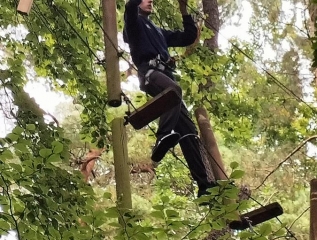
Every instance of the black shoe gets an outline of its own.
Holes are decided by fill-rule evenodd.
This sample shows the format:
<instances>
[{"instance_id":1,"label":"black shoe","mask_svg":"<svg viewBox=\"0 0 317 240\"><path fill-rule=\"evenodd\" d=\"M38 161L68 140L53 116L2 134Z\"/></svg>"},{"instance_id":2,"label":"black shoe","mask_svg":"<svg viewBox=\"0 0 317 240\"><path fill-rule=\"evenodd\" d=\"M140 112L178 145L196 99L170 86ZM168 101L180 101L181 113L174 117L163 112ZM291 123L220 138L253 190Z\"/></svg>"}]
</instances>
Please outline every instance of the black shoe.
<instances>
[{"instance_id":1,"label":"black shoe","mask_svg":"<svg viewBox=\"0 0 317 240\"><path fill-rule=\"evenodd\" d=\"M200 187L197 194L198 200L200 197L199 206L210 206L211 204L210 200L213 197L219 196L220 193L226 189L230 189L235 186L234 182L229 182L231 181L223 180L225 181L212 182L207 185L207 187Z\"/></svg>"},{"instance_id":2,"label":"black shoe","mask_svg":"<svg viewBox=\"0 0 317 240\"><path fill-rule=\"evenodd\" d=\"M210 200L211 200L211 196L212 194L208 191L206 190L209 189L214 188L220 186L215 182L211 182L207 187L203 188L199 188L197 196L199 198L197 199L201 198L199 201L198 199L199 205L200 206L209 206L211 205Z\"/></svg>"},{"instance_id":3,"label":"black shoe","mask_svg":"<svg viewBox=\"0 0 317 240\"><path fill-rule=\"evenodd\" d=\"M158 140L157 141L152 151L152 154L151 159L155 162L160 162L163 158L170 148L174 147L178 142L180 138L180 134L176 133L171 133L167 135Z\"/></svg>"},{"instance_id":4,"label":"black shoe","mask_svg":"<svg viewBox=\"0 0 317 240\"><path fill-rule=\"evenodd\" d=\"M212 188L219 186L216 182L212 182L208 184L209 185L203 188L200 188L198 191L197 197L199 198L200 197L204 195L211 195L209 194L211 193L206 190Z\"/></svg>"}]
</instances>

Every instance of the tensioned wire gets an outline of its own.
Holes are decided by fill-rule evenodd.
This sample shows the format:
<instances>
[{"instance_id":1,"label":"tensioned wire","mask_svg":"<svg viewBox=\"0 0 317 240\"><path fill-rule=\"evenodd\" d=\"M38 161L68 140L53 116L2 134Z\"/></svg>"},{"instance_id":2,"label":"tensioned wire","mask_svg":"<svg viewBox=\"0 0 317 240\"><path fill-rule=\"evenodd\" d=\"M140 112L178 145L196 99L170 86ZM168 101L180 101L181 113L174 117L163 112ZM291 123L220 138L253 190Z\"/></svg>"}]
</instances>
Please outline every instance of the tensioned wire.
<instances>
[{"instance_id":1,"label":"tensioned wire","mask_svg":"<svg viewBox=\"0 0 317 240\"><path fill-rule=\"evenodd\" d=\"M57 10L59 13L70 26L72 29L84 43L87 48L89 48L90 51L92 51L89 45L87 46L86 42L84 41L80 35L67 19L66 20L65 16L60 13L61 12ZM263 207L264 207L263 205L254 199L250 196L251 199L255 201L260 205ZM213 158L209 152L207 150L207 152L210 156L216 163L217 165L217 163ZM292 233L286 228L289 234L290 232L291 236L296 237L292 235L294 234ZM106 32L103 29L104 34L109 38ZM118 56L122 55L119 53L118 49L115 50L118 52ZM134 108L136 108L133 105L129 99L130 105L131 103ZM244 53L240 48L239 50L243 53ZM89 7L86 4L87 8ZM84 0L81 1L85 2ZM125 96L124 92L123 95ZM149 128L152 130L154 129ZM89 12L92 14L90 11ZM229 39L228 41L230 42ZM126 58L125 60L127 61ZM131 63L130 64L131 66ZM222 170L223 172L223 169Z\"/></svg>"}]
</instances>

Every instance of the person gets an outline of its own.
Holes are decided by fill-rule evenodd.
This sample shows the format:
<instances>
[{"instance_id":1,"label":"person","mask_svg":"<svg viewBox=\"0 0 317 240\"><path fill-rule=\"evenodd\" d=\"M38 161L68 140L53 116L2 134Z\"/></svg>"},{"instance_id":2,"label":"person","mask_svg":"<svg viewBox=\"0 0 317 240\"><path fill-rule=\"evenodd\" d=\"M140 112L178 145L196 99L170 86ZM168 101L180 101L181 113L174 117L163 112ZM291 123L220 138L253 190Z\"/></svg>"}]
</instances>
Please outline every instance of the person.
<instances>
[{"instance_id":1,"label":"person","mask_svg":"<svg viewBox=\"0 0 317 240\"><path fill-rule=\"evenodd\" d=\"M173 73L175 66L174 62L170 56L168 50L169 47L185 47L190 45L196 40L197 34L197 28L191 16L187 11L187 0L179 0L179 8L182 15L183 23L183 30L168 30L158 27L151 21L149 16L153 11L153 0L129 0L125 5L123 38L125 42L128 43L132 60L138 70L138 75L140 83L140 89L153 97L170 87L176 91L180 98L182 98L182 91L175 79ZM202 195L208 194L207 189L216 186L208 164L204 159L201 154L197 130L183 101L180 104L162 115L159 120L159 125L156 134L157 139L152 151L151 159L155 162L160 162L168 151L179 143L193 179L197 182L198 188L198 198Z\"/></svg>"}]
</instances>

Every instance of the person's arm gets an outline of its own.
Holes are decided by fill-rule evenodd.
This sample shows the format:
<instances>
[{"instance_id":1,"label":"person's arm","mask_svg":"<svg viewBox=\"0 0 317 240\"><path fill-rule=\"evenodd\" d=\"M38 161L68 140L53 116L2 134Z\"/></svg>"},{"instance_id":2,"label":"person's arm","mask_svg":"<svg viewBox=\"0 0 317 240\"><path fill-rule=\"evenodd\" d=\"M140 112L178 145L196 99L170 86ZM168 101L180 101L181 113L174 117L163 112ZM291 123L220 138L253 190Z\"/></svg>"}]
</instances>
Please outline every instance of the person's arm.
<instances>
[{"instance_id":1,"label":"person's arm","mask_svg":"<svg viewBox=\"0 0 317 240\"><path fill-rule=\"evenodd\" d=\"M130 26L135 24L137 23L138 15L138 7L142 0L130 0L126 3L125 7L125 11L124 16L125 24Z\"/></svg>"},{"instance_id":2,"label":"person's arm","mask_svg":"<svg viewBox=\"0 0 317 240\"><path fill-rule=\"evenodd\" d=\"M168 47L183 47L191 45L196 40L197 36L197 28L194 21L191 16L191 15L188 14L187 7L187 0L178 0L179 4L180 13L182 14L183 22L183 26L184 30L182 31L178 30L174 31L169 30L161 29L164 36L166 40Z\"/></svg>"},{"instance_id":3,"label":"person's arm","mask_svg":"<svg viewBox=\"0 0 317 240\"><path fill-rule=\"evenodd\" d=\"M138 41L137 38L138 35L136 34L139 30L138 17L138 7L142 0L130 0L126 3L125 7L124 18L125 25L124 29L123 36L125 42L130 43Z\"/></svg>"},{"instance_id":4,"label":"person's arm","mask_svg":"<svg viewBox=\"0 0 317 240\"><path fill-rule=\"evenodd\" d=\"M183 15L188 15L187 8L187 4L188 0L178 0L179 4L180 13Z\"/></svg>"}]
</instances>

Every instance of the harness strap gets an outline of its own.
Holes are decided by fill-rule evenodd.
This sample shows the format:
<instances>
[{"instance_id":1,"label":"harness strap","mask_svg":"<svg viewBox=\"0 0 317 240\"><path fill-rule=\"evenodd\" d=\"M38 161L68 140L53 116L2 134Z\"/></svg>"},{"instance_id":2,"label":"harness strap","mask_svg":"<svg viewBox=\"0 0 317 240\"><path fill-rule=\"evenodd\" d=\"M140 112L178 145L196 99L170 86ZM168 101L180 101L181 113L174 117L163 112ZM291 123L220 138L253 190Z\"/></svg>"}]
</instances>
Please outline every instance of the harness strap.
<instances>
[{"instance_id":1,"label":"harness strap","mask_svg":"<svg viewBox=\"0 0 317 240\"><path fill-rule=\"evenodd\" d=\"M149 80L150 76L155 70L153 69L149 69L145 75L145 85L149 84Z\"/></svg>"}]
</instances>

